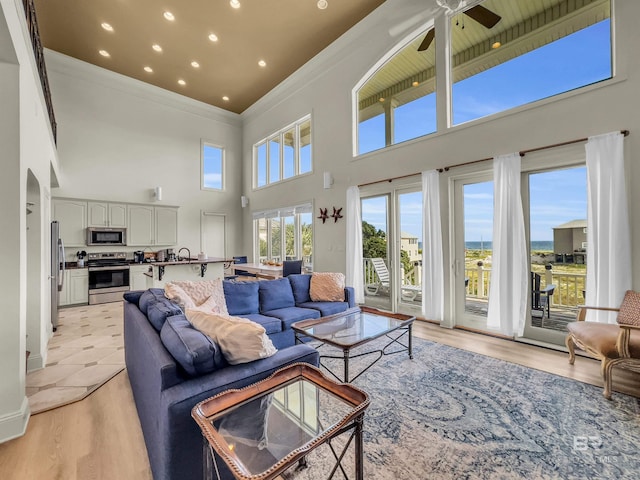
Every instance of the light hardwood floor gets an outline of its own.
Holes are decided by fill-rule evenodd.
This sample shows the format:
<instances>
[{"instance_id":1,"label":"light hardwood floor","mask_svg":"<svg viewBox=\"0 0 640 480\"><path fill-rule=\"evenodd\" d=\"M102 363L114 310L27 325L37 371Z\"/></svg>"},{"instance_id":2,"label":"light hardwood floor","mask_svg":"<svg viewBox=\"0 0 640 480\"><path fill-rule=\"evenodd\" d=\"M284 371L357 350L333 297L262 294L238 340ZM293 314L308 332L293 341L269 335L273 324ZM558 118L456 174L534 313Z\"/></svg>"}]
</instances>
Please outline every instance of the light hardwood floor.
<instances>
[{"instance_id":1,"label":"light hardwood floor","mask_svg":"<svg viewBox=\"0 0 640 480\"><path fill-rule=\"evenodd\" d=\"M146 480L151 478L145 447L127 375L125 370L82 401L31 417L26 434L22 437L0 445L0 478L7 480L39 479L84 480L101 479ZM599 361L578 357L574 366L568 365L568 354L462 330L449 330L424 322L416 322L414 329L415 336L512 362L601 386ZM640 397L640 375L615 371L614 386L617 390Z\"/></svg>"}]
</instances>

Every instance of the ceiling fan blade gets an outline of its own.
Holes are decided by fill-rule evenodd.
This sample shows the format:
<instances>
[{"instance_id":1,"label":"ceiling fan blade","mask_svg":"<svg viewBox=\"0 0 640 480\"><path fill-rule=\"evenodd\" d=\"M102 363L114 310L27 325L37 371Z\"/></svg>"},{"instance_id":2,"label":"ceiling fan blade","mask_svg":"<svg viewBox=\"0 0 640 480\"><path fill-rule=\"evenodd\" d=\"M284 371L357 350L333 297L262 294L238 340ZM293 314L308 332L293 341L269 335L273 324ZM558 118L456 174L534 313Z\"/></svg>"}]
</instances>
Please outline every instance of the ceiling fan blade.
<instances>
[{"instance_id":1,"label":"ceiling fan blade","mask_svg":"<svg viewBox=\"0 0 640 480\"><path fill-rule=\"evenodd\" d=\"M479 23L488 29L493 27L501 20L501 16L498 15L490 10L489 10L481 5L478 5L462 12Z\"/></svg>"},{"instance_id":2,"label":"ceiling fan blade","mask_svg":"<svg viewBox=\"0 0 640 480\"><path fill-rule=\"evenodd\" d=\"M420 51L426 51L434 39L435 35L435 31L432 27L427 33L417 50Z\"/></svg>"}]
</instances>

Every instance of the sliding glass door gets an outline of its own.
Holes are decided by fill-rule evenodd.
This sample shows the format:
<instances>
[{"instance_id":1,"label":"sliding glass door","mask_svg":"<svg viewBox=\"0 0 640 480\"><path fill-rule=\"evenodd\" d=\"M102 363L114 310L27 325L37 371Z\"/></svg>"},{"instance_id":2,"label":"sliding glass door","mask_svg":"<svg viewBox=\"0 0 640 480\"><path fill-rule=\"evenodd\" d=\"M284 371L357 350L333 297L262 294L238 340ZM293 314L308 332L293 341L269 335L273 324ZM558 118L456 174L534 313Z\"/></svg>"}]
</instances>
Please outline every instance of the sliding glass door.
<instances>
[{"instance_id":1,"label":"sliding glass door","mask_svg":"<svg viewBox=\"0 0 640 480\"><path fill-rule=\"evenodd\" d=\"M386 310L392 310L394 301L392 301L393 281L390 243L389 233L390 211L390 195L386 194L373 197L362 198L361 203L362 212L363 266L365 293L365 305Z\"/></svg>"}]
</instances>

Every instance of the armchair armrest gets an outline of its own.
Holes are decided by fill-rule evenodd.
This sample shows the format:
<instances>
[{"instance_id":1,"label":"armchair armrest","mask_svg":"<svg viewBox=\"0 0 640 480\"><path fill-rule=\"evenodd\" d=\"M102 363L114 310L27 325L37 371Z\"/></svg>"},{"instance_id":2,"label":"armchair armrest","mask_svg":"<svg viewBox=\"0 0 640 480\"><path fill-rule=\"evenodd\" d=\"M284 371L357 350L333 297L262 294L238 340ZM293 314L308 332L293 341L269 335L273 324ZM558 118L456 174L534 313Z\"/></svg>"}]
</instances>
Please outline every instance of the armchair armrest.
<instances>
[{"instance_id":1,"label":"armchair armrest","mask_svg":"<svg viewBox=\"0 0 640 480\"><path fill-rule=\"evenodd\" d=\"M577 316L576 321L584 321L586 317L587 310L613 311L619 311L619 308L601 307L579 305L578 308L579 308Z\"/></svg>"}]
</instances>

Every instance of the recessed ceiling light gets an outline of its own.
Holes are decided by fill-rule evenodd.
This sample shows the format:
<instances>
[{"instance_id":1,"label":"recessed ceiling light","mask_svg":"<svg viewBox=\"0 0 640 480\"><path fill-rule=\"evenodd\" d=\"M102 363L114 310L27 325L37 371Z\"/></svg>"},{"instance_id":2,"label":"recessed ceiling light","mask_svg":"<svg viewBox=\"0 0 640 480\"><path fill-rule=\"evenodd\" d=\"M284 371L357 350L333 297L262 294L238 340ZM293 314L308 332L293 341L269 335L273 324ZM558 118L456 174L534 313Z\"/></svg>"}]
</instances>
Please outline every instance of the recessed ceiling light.
<instances>
[{"instance_id":1,"label":"recessed ceiling light","mask_svg":"<svg viewBox=\"0 0 640 480\"><path fill-rule=\"evenodd\" d=\"M175 20L175 16L169 11L165 11L163 14L164 18L170 21L174 21Z\"/></svg>"},{"instance_id":2,"label":"recessed ceiling light","mask_svg":"<svg viewBox=\"0 0 640 480\"><path fill-rule=\"evenodd\" d=\"M418 81L414 81L412 84L412 86L416 87L419 86L419 82Z\"/></svg>"},{"instance_id":3,"label":"recessed ceiling light","mask_svg":"<svg viewBox=\"0 0 640 480\"><path fill-rule=\"evenodd\" d=\"M495 49L499 48L501 45L502 44L498 41L497 41L492 44L492 48Z\"/></svg>"},{"instance_id":4,"label":"recessed ceiling light","mask_svg":"<svg viewBox=\"0 0 640 480\"><path fill-rule=\"evenodd\" d=\"M385 98L384 97L380 97L379 100L379 102L384 102L385 100Z\"/></svg>"},{"instance_id":5,"label":"recessed ceiling light","mask_svg":"<svg viewBox=\"0 0 640 480\"><path fill-rule=\"evenodd\" d=\"M229 97L228 96L224 96L223 95L222 100L226 102L229 101Z\"/></svg>"},{"instance_id":6,"label":"recessed ceiling light","mask_svg":"<svg viewBox=\"0 0 640 480\"><path fill-rule=\"evenodd\" d=\"M236 9L240 8L240 1L238 0L230 0L230 2L229 2L232 8Z\"/></svg>"},{"instance_id":7,"label":"recessed ceiling light","mask_svg":"<svg viewBox=\"0 0 640 480\"><path fill-rule=\"evenodd\" d=\"M191 64L191 66L195 68L199 68L200 66L200 64L196 61L192 61Z\"/></svg>"},{"instance_id":8,"label":"recessed ceiling light","mask_svg":"<svg viewBox=\"0 0 640 480\"><path fill-rule=\"evenodd\" d=\"M317 3L318 10L319 9L323 10L326 9L328 6L328 1L326 0L318 0Z\"/></svg>"},{"instance_id":9,"label":"recessed ceiling light","mask_svg":"<svg viewBox=\"0 0 640 480\"><path fill-rule=\"evenodd\" d=\"M180 86L185 86L186 84L185 80L181 79L179 79L178 82L178 84L182 85Z\"/></svg>"},{"instance_id":10,"label":"recessed ceiling light","mask_svg":"<svg viewBox=\"0 0 640 480\"><path fill-rule=\"evenodd\" d=\"M151 67L147 66L145 66L144 69L146 72L151 73L153 72L153 69Z\"/></svg>"},{"instance_id":11,"label":"recessed ceiling light","mask_svg":"<svg viewBox=\"0 0 640 480\"><path fill-rule=\"evenodd\" d=\"M153 50L155 50L157 52L162 52L162 48L161 46L157 44L153 44L152 46Z\"/></svg>"},{"instance_id":12,"label":"recessed ceiling light","mask_svg":"<svg viewBox=\"0 0 640 480\"><path fill-rule=\"evenodd\" d=\"M261 67L266 67L266 62L263 60L259 60L258 65Z\"/></svg>"},{"instance_id":13,"label":"recessed ceiling light","mask_svg":"<svg viewBox=\"0 0 640 480\"><path fill-rule=\"evenodd\" d=\"M218 40L218 36L213 33L210 33L208 37L210 41L215 42L219 41Z\"/></svg>"},{"instance_id":14,"label":"recessed ceiling light","mask_svg":"<svg viewBox=\"0 0 640 480\"><path fill-rule=\"evenodd\" d=\"M105 22L103 22L102 24L101 22L101 27L105 30L111 32L113 32L114 29L113 28L109 23Z\"/></svg>"},{"instance_id":15,"label":"recessed ceiling light","mask_svg":"<svg viewBox=\"0 0 640 480\"><path fill-rule=\"evenodd\" d=\"M108 53L106 50L99 50L99 54L103 56L104 57L110 57L109 51Z\"/></svg>"}]
</instances>

